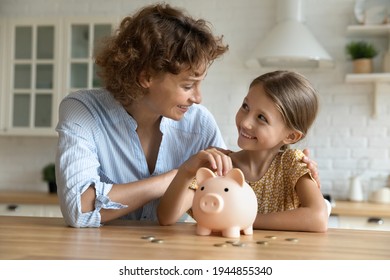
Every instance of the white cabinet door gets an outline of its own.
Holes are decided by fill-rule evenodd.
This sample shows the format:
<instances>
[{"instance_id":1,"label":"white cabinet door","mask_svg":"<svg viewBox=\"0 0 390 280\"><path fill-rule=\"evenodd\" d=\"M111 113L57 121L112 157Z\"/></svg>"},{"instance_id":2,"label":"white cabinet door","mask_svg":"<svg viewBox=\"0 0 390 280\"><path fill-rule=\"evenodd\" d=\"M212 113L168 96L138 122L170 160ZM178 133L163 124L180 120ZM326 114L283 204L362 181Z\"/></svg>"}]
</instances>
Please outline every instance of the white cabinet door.
<instances>
[{"instance_id":1,"label":"white cabinet door","mask_svg":"<svg viewBox=\"0 0 390 280\"><path fill-rule=\"evenodd\" d=\"M3 203L5 204L0 204L0 215L7 216L26 216L47 217L62 217L62 214L58 205L49 205L27 204L7 204Z\"/></svg>"},{"instance_id":2,"label":"white cabinet door","mask_svg":"<svg viewBox=\"0 0 390 280\"><path fill-rule=\"evenodd\" d=\"M114 25L112 21L106 19L96 18L80 18L76 19L68 19L65 24L66 36L65 54L66 60L66 69L67 77L65 78L66 84L64 90L65 94L81 89L88 89L101 87L102 85L101 81L97 74L98 70L94 62L93 56L96 48L101 44L103 39L108 36L113 32Z\"/></svg>"},{"instance_id":3,"label":"white cabinet door","mask_svg":"<svg viewBox=\"0 0 390 280\"><path fill-rule=\"evenodd\" d=\"M35 21L24 20L16 20L8 22L8 34L6 42L8 43L7 58L7 75L4 75L7 82L4 93L6 100L6 104L2 107L7 113L4 128L4 132L8 134L19 135L30 135L34 134L43 135L56 135L54 129L57 118L56 106L58 102L59 84L58 74L59 60L59 26L58 21L49 20Z\"/></svg>"},{"instance_id":4,"label":"white cabinet door","mask_svg":"<svg viewBox=\"0 0 390 280\"><path fill-rule=\"evenodd\" d=\"M116 19L84 17L80 18L45 18L0 20L0 134L15 135L25 135L56 136L55 127L58 121L58 107L64 96L75 90L88 88L96 88L102 85L97 74L97 68L93 60L94 51L103 38L112 33Z\"/></svg>"},{"instance_id":5,"label":"white cabinet door","mask_svg":"<svg viewBox=\"0 0 390 280\"><path fill-rule=\"evenodd\" d=\"M365 230L373 230L390 231L390 218L372 217L347 216L342 215L340 216L331 216L329 222L329 227L332 228L358 229Z\"/></svg>"}]
</instances>

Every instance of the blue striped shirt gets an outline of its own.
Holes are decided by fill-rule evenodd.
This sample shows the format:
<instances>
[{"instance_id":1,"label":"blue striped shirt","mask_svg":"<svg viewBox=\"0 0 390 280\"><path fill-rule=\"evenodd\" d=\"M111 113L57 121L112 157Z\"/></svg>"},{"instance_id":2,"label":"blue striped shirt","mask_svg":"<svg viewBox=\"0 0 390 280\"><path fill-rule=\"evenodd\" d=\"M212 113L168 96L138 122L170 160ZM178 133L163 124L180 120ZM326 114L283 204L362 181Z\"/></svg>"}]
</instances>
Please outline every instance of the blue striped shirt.
<instances>
[{"instance_id":1,"label":"blue striped shirt","mask_svg":"<svg viewBox=\"0 0 390 280\"><path fill-rule=\"evenodd\" d=\"M214 118L204 106L194 104L179 122L166 118L162 118L160 129L163 135L154 172L150 174L144 153L136 131L137 123L126 111L121 104L114 99L110 93L103 89L77 91L70 94L62 100L59 110L59 121L56 129L59 135L56 162L56 175L61 209L65 220L70 225L76 227L97 227L101 225L100 209L118 209L125 206L110 200L108 196L113 184L119 184L132 182L164 173L177 168L192 155L210 146L226 147ZM141 220L157 220L156 210L159 200L158 199L148 203L139 209L129 214L123 218ZM90 185L94 185L96 191L95 210L87 213L81 213L81 195Z\"/></svg>"}]
</instances>

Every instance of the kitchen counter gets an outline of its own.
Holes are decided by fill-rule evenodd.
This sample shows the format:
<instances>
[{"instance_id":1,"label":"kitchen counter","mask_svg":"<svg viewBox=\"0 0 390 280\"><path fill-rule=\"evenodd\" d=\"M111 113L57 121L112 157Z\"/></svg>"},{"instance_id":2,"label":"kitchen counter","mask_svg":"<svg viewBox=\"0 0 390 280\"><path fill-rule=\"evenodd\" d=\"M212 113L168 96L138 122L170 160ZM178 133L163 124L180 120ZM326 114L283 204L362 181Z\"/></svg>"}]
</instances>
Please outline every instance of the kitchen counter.
<instances>
[{"instance_id":1,"label":"kitchen counter","mask_svg":"<svg viewBox=\"0 0 390 280\"><path fill-rule=\"evenodd\" d=\"M331 214L334 215L358 216L372 217L376 217L389 218L390 216L390 204L385 204L366 202L341 201L336 201L334 207L333 205Z\"/></svg>"},{"instance_id":2,"label":"kitchen counter","mask_svg":"<svg viewBox=\"0 0 390 280\"><path fill-rule=\"evenodd\" d=\"M371 216L390 217L390 204L383 204L367 202L361 202L343 201L339 200L335 202L335 206L333 206L331 214L336 215L364 216ZM57 194L53 194L44 192L27 192L17 191L19 192L11 191L0 191L0 203L30 204L58 205L59 203Z\"/></svg>"},{"instance_id":3,"label":"kitchen counter","mask_svg":"<svg viewBox=\"0 0 390 280\"><path fill-rule=\"evenodd\" d=\"M325 233L315 233L284 231L255 230L253 236L241 236L239 240L244 246L235 246L225 242L234 239L224 238L219 235L205 236L196 236L195 231L195 224L183 223L170 226L160 226L156 223L133 221L118 220L98 228L71 228L66 226L62 218L18 217L0 216L0 259L22 259L26 260L37 259L41 260L54 259L136 259L140 260L171 259L189 260L194 259L248 259L302 259L334 260L347 259L390 259L390 233L383 231L347 230L343 229L330 229ZM163 243L154 243L142 237L153 235ZM259 241L267 241L268 245L258 244ZM215 244L225 244L221 248Z\"/></svg>"},{"instance_id":4,"label":"kitchen counter","mask_svg":"<svg viewBox=\"0 0 390 280\"><path fill-rule=\"evenodd\" d=\"M0 191L0 203L23 204L37 204L54 205L58 205L59 203L57 194L42 192L33 192L11 191L6 191L2 190L4 191Z\"/></svg>"}]
</instances>

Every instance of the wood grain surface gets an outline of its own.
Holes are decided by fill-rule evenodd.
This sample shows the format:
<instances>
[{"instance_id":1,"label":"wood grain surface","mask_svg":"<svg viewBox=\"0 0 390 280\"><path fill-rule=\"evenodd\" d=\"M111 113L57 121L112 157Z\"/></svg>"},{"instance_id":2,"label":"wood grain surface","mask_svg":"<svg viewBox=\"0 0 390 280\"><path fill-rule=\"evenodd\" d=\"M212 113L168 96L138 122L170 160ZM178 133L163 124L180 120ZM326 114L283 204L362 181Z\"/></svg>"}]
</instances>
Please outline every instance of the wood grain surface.
<instances>
[{"instance_id":1,"label":"wood grain surface","mask_svg":"<svg viewBox=\"0 0 390 280\"><path fill-rule=\"evenodd\" d=\"M255 230L253 236L242 236L238 239L225 238L216 233L211 236L196 236L195 231L196 224L186 223L169 226L160 226L155 223L119 220L98 228L73 228L67 227L62 218L16 217L0 216L0 259L22 259L27 260L36 259L40 260L53 259L63 260L70 259L78 260L109 259L115 260L122 259L152 260L163 259L193 260L263 259L276 260L297 259L301 260L312 259L318 260L363 259L390 259L390 233L383 231L373 231L330 229L325 233L317 233ZM161 243L154 243L142 237L151 236L164 241ZM235 246L226 241L239 241L241 245ZM257 244L265 241L269 244ZM221 247L216 247L220 244L225 244Z\"/></svg>"}]
</instances>

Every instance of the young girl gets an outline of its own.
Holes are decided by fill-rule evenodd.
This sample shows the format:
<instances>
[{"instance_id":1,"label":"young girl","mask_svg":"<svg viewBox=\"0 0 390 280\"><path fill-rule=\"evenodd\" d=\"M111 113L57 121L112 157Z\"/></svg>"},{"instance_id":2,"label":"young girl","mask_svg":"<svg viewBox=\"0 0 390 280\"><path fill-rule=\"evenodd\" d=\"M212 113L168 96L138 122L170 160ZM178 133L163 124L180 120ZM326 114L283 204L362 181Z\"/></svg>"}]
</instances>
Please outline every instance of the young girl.
<instances>
[{"instance_id":1,"label":"young girl","mask_svg":"<svg viewBox=\"0 0 390 280\"><path fill-rule=\"evenodd\" d=\"M296 149L289 149L288 146L297 142L305 137L316 116L318 109L318 100L315 91L307 79L298 73L286 71L275 71L260 76L252 81L247 95L236 116L236 123L239 135L238 140L238 146L243 150L236 152L230 153L231 164L228 157L215 150L214 156L203 159L203 164L207 159L212 169L221 166L222 174L228 171L231 166L242 169L247 181L255 191L258 201L258 214L254 224L254 229L266 229L323 232L327 230L328 210L322 195L306 164L302 162L303 152ZM175 221L182 213L190 208L192 203L193 193L179 189L184 187L179 178L184 178L200 165L201 160L194 158L187 161L187 170L180 170L160 202L172 204L171 212L158 210L159 223L168 224Z\"/></svg>"}]
</instances>

